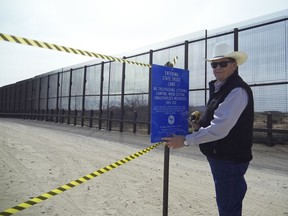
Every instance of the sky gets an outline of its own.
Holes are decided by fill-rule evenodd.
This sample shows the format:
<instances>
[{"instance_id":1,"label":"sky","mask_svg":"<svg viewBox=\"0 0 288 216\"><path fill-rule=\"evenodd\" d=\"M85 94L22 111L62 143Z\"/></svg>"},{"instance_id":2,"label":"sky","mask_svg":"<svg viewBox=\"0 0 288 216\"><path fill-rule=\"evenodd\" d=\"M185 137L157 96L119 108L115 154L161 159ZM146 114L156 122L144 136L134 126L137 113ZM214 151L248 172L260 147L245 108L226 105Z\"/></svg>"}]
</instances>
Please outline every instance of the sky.
<instances>
[{"instance_id":1,"label":"sky","mask_svg":"<svg viewBox=\"0 0 288 216\"><path fill-rule=\"evenodd\" d=\"M226 0L141 0L56 0L0 0L0 33L8 34L88 51L117 57L121 57L123 53L153 44L198 31L211 30L245 21L251 19L288 9L288 0L244 0L240 1ZM0 87L68 66L93 60L94 58L23 45L4 41L0 41Z\"/></svg>"}]
</instances>

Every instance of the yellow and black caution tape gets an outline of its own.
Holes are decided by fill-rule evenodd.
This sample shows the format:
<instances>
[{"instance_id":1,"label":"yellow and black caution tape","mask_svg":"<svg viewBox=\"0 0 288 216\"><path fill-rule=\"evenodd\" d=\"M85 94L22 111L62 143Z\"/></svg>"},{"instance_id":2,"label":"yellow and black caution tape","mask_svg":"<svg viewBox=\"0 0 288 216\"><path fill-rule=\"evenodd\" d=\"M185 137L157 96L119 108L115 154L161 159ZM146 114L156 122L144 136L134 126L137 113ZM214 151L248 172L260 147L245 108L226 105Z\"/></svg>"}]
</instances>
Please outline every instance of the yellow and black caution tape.
<instances>
[{"instance_id":1,"label":"yellow and black caution tape","mask_svg":"<svg viewBox=\"0 0 288 216\"><path fill-rule=\"evenodd\" d=\"M137 62L110 56L96 53L83 50L76 49L54 44L49 43L36 40L29 39L22 37L16 36L0 33L0 41L3 40L9 42L17 43L36 47L54 50L57 51L66 52L74 54L84 55L85 56L98 58L111 61L116 61L118 62L132 64L151 68L150 64L141 63Z\"/></svg>"},{"instance_id":2,"label":"yellow and black caution tape","mask_svg":"<svg viewBox=\"0 0 288 216\"><path fill-rule=\"evenodd\" d=\"M94 178L114 169L128 162L141 156L162 144L164 143L160 142L140 151L122 159L115 162L107 166L100 169L80 178L69 183L61 186L55 189L43 194L39 196L17 205L11 208L9 208L0 213L0 216L8 216L31 207L32 206L37 204L64 192L88 181Z\"/></svg>"},{"instance_id":3,"label":"yellow and black caution tape","mask_svg":"<svg viewBox=\"0 0 288 216\"><path fill-rule=\"evenodd\" d=\"M178 59L178 56L175 56L172 62L173 68L176 64Z\"/></svg>"}]
</instances>

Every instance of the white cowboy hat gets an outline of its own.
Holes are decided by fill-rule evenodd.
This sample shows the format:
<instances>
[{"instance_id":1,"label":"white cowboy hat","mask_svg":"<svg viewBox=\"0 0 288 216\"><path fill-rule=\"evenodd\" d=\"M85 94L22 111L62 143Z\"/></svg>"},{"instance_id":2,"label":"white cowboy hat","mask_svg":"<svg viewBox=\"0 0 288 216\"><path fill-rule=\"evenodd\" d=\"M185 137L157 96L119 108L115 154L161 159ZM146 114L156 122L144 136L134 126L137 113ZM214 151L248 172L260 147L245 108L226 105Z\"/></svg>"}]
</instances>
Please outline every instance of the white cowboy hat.
<instances>
[{"instance_id":1,"label":"white cowboy hat","mask_svg":"<svg viewBox=\"0 0 288 216\"><path fill-rule=\"evenodd\" d=\"M205 59L209 62L213 62L212 61L224 58L232 58L236 60L238 66L246 62L247 58L247 54L243 52L238 51L234 51L230 46L225 43L217 43L214 47L213 54L213 58L207 59Z\"/></svg>"}]
</instances>

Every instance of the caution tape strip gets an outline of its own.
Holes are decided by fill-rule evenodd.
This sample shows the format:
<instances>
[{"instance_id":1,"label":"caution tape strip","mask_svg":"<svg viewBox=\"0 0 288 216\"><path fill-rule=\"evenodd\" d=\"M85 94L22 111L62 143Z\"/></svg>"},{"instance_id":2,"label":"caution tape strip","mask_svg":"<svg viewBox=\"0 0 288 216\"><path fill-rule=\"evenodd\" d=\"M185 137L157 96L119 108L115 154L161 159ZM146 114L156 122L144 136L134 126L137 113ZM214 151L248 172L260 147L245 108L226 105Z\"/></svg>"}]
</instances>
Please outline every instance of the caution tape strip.
<instances>
[{"instance_id":1,"label":"caution tape strip","mask_svg":"<svg viewBox=\"0 0 288 216\"><path fill-rule=\"evenodd\" d=\"M118 62L131 64L141 66L152 68L150 64L141 63L137 62L110 56L96 53L83 50L76 49L63 46L49 43L36 40L29 39L22 37L10 35L2 33L0 33L0 40L4 40L4 41L22 44L36 47L48 49L75 54L83 55L85 56L98 58L107 60L112 61L116 61Z\"/></svg>"},{"instance_id":2,"label":"caution tape strip","mask_svg":"<svg viewBox=\"0 0 288 216\"><path fill-rule=\"evenodd\" d=\"M178 59L178 56L175 56L172 62L173 68L176 64Z\"/></svg>"},{"instance_id":3,"label":"caution tape strip","mask_svg":"<svg viewBox=\"0 0 288 216\"><path fill-rule=\"evenodd\" d=\"M69 183L61 186L55 189L43 194L39 196L17 205L11 208L9 208L0 213L0 216L8 216L31 207L31 206L35 205L64 192L75 187L103 174L116 168L128 162L141 156L162 144L164 142L160 142L140 151L122 159L115 162L109 165L91 173L76 180L72 181Z\"/></svg>"}]
</instances>

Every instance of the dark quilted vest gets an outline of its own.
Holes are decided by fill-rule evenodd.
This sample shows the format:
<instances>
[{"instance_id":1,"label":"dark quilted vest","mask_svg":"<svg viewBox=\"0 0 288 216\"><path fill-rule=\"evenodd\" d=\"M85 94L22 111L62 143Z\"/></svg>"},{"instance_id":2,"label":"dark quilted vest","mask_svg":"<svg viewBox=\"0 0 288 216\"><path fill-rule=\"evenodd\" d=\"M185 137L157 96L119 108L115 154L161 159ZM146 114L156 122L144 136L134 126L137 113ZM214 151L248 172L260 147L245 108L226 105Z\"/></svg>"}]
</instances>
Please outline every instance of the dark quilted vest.
<instances>
[{"instance_id":1,"label":"dark quilted vest","mask_svg":"<svg viewBox=\"0 0 288 216\"><path fill-rule=\"evenodd\" d=\"M229 77L225 83L218 92L214 93L214 84L216 80L209 82L210 90L210 98L208 103L207 108L201 120L200 125L203 127L209 126L210 122L213 118L214 111L218 108L219 104L222 103L229 93L235 88L240 87L245 89L248 95L248 103L246 107L240 116L235 126L231 130L227 136L222 139L215 141L207 143L200 144L200 149L203 154L209 157L217 159L228 160L238 162L247 162L252 160L252 150L253 128L254 114L253 95L251 89L242 79L238 74L238 71Z\"/></svg>"}]
</instances>

